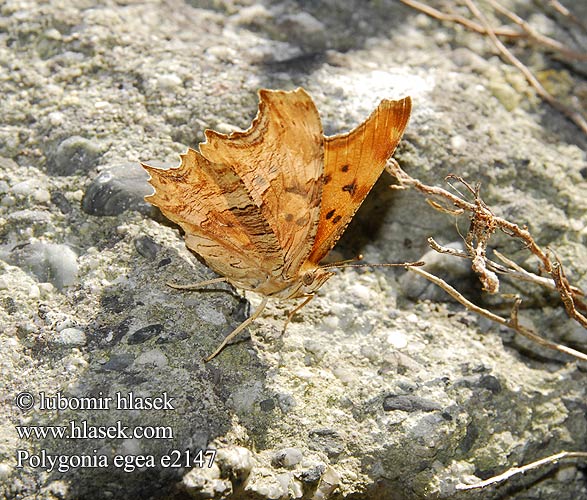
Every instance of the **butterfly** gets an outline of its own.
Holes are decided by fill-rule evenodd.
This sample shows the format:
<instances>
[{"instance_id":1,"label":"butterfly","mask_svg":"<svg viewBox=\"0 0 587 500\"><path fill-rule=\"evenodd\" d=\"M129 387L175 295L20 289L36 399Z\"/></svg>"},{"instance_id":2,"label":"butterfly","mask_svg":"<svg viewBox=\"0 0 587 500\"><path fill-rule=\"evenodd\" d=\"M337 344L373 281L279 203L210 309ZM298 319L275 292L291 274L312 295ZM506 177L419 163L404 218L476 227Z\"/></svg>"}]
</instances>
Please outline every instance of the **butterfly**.
<instances>
[{"instance_id":1,"label":"butterfly","mask_svg":"<svg viewBox=\"0 0 587 500\"><path fill-rule=\"evenodd\" d=\"M291 299L302 298L306 299L288 318L311 299L315 293L334 273L320 263L339 239L392 156L406 128L411 113L411 99L383 100L367 120L348 133L325 137L317 109L311 97L302 87L292 91L260 89L259 94L259 110L249 129L227 135L211 130L205 130L205 142L181 155L179 167L163 170L141 163L150 175L149 182L155 191L144 199L159 208L166 217L184 228L186 246L197 254L221 277L194 285L177 287L191 289L225 280L235 287L259 293L263 298L255 312L229 335L206 361L216 356L227 343L259 316L270 298Z\"/></svg>"}]
</instances>

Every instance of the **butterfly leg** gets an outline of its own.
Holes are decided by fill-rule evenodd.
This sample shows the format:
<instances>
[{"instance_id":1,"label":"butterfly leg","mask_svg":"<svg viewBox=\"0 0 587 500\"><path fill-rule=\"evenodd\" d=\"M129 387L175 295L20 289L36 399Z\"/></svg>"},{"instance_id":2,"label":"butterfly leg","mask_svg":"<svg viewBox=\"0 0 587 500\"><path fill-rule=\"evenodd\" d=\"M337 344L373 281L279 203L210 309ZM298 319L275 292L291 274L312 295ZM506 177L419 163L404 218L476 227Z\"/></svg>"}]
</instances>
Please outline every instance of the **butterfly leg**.
<instances>
[{"instance_id":1,"label":"butterfly leg","mask_svg":"<svg viewBox=\"0 0 587 500\"><path fill-rule=\"evenodd\" d=\"M224 339L215 351L210 355L203 360L206 362L208 362L218 355L228 343L257 318L261 314L265 307L268 301L268 297L263 297L262 301L255 311L249 318L244 321Z\"/></svg>"},{"instance_id":2,"label":"butterfly leg","mask_svg":"<svg viewBox=\"0 0 587 500\"><path fill-rule=\"evenodd\" d=\"M313 299L315 295L313 294L309 294L301 296L306 298L305 299L301 304L297 306L289 313L284 325L283 328L282 332L284 333L288 325L295 314L306 305Z\"/></svg>"},{"instance_id":3,"label":"butterfly leg","mask_svg":"<svg viewBox=\"0 0 587 500\"><path fill-rule=\"evenodd\" d=\"M183 285L169 282L165 284L170 287L175 289L186 290L196 290L204 286L211 284L228 281L227 277L221 277L199 282L194 284L187 284Z\"/></svg>"}]
</instances>

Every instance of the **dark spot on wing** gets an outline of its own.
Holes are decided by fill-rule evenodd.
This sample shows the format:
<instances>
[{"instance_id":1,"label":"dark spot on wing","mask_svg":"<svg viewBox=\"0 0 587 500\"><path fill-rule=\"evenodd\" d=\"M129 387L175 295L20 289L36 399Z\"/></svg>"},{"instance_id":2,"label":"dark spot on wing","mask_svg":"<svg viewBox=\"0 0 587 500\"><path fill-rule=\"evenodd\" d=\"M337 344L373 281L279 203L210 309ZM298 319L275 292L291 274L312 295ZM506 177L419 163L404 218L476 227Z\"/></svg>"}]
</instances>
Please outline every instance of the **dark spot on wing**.
<instances>
[{"instance_id":1,"label":"dark spot on wing","mask_svg":"<svg viewBox=\"0 0 587 500\"><path fill-rule=\"evenodd\" d=\"M348 192L352 197L355 193L357 188L356 182L354 181L350 184L346 184L348 185L343 186L342 191Z\"/></svg>"},{"instance_id":2,"label":"dark spot on wing","mask_svg":"<svg viewBox=\"0 0 587 500\"><path fill-rule=\"evenodd\" d=\"M332 178L330 174L328 174L323 177L323 182L324 184L328 184L331 180Z\"/></svg>"},{"instance_id":3,"label":"dark spot on wing","mask_svg":"<svg viewBox=\"0 0 587 500\"><path fill-rule=\"evenodd\" d=\"M299 185L295 185L291 186L287 186L285 189L286 192L296 194L300 196L305 197L307 196L307 192Z\"/></svg>"},{"instance_id":4,"label":"dark spot on wing","mask_svg":"<svg viewBox=\"0 0 587 500\"><path fill-rule=\"evenodd\" d=\"M343 172L347 172L349 169L349 165L344 165L341 167L341 171Z\"/></svg>"},{"instance_id":5,"label":"dark spot on wing","mask_svg":"<svg viewBox=\"0 0 587 500\"><path fill-rule=\"evenodd\" d=\"M288 222L292 222L294 218L293 214L289 213L288 213L285 218L286 221Z\"/></svg>"},{"instance_id":6,"label":"dark spot on wing","mask_svg":"<svg viewBox=\"0 0 587 500\"><path fill-rule=\"evenodd\" d=\"M332 220L332 223L335 224L337 224L340 220L342 217L339 215L335 216Z\"/></svg>"},{"instance_id":7,"label":"dark spot on wing","mask_svg":"<svg viewBox=\"0 0 587 500\"><path fill-rule=\"evenodd\" d=\"M309 218L308 214L297 219L296 222L297 225L302 227L306 225L308 222Z\"/></svg>"},{"instance_id":8,"label":"dark spot on wing","mask_svg":"<svg viewBox=\"0 0 587 500\"><path fill-rule=\"evenodd\" d=\"M326 215L325 218L328 219L332 218L333 214L334 216L335 210L336 209L334 209L330 210Z\"/></svg>"}]
</instances>

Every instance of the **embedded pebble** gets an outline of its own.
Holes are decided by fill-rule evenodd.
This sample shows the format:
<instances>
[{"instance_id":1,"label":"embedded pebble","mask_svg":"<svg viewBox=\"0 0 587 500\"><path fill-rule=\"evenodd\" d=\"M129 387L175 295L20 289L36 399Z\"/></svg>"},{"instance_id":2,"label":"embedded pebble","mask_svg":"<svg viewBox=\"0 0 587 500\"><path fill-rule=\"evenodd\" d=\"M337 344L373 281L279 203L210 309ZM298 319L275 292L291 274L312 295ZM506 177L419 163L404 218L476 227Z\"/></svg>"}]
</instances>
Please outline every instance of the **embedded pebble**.
<instances>
[{"instance_id":1,"label":"embedded pebble","mask_svg":"<svg viewBox=\"0 0 587 500\"><path fill-rule=\"evenodd\" d=\"M135 248L140 255L148 259L155 259L158 253L161 249L161 246L148 236L143 236L138 237L134 240L134 244Z\"/></svg>"},{"instance_id":2,"label":"embedded pebble","mask_svg":"<svg viewBox=\"0 0 587 500\"><path fill-rule=\"evenodd\" d=\"M298 474L299 479L303 482L309 484L315 484L320 480L326 469L326 465L322 464L317 464L305 470Z\"/></svg>"},{"instance_id":3,"label":"embedded pebble","mask_svg":"<svg viewBox=\"0 0 587 500\"><path fill-rule=\"evenodd\" d=\"M402 331L398 330L390 330L387 335L387 342L393 347L397 349L401 349L406 347L408 343L407 336Z\"/></svg>"},{"instance_id":4,"label":"embedded pebble","mask_svg":"<svg viewBox=\"0 0 587 500\"><path fill-rule=\"evenodd\" d=\"M67 286L74 284L77 278L78 267L76 254L68 245L39 242L35 242L28 245L18 247L13 250L8 258L11 263L20 267L25 270L29 271L36 276L39 281L44 282L49 282L58 289L62 289Z\"/></svg>"},{"instance_id":5,"label":"embedded pebble","mask_svg":"<svg viewBox=\"0 0 587 500\"><path fill-rule=\"evenodd\" d=\"M81 346L85 345L87 341L85 332L76 328L69 327L55 333L52 338L53 343L58 344L64 346Z\"/></svg>"},{"instance_id":6,"label":"embedded pebble","mask_svg":"<svg viewBox=\"0 0 587 500\"><path fill-rule=\"evenodd\" d=\"M351 286L348 290L351 295L365 302L369 300L371 296L371 289L361 284L356 283Z\"/></svg>"},{"instance_id":7,"label":"embedded pebble","mask_svg":"<svg viewBox=\"0 0 587 500\"><path fill-rule=\"evenodd\" d=\"M145 342L151 338L157 336L162 332L164 328L162 324L152 324L141 328L135 331L129 335L127 339L127 343L131 345L138 344Z\"/></svg>"},{"instance_id":8,"label":"embedded pebble","mask_svg":"<svg viewBox=\"0 0 587 500\"><path fill-rule=\"evenodd\" d=\"M86 190L82 202L82 209L88 214L98 216L109 216L118 215L130 209L148 214L153 213L154 207L144 200L144 196L151 194L154 190L147 182L149 175L138 163L129 162L111 167L102 171L90 184Z\"/></svg>"},{"instance_id":9,"label":"embedded pebble","mask_svg":"<svg viewBox=\"0 0 587 500\"><path fill-rule=\"evenodd\" d=\"M33 285L29 288L28 296L32 299L36 299L40 298L41 292L40 293L40 289L37 285Z\"/></svg>"},{"instance_id":10,"label":"embedded pebble","mask_svg":"<svg viewBox=\"0 0 587 500\"><path fill-rule=\"evenodd\" d=\"M289 468L301 462L303 455L301 451L297 448L289 447L278 451L273 458L273 462L275 466L281 467L285 467Z\"/></svg>"},{"instance_id":11,"label":"embedded pebble","mask_svg":"<svg viewBox=\"0 0 587 500\"><path fill-rule=\"evenodd\" d=\"M260 498L271 500L276 500L288 497L288 486L290 477L289 473L277 475L270 469L266 468L260 468L255 470L255 474L253 478L249 480L245 486L245 493L247 497Z\"/></svg>"},{"instance_id":12,"label":"embedded pebble","mask_svg":"<svg viewBox=\"0 0 587 500\"><path fill-rule=\"evenodd\" d=\"M441 409L440 405L434 401L424 398L412 395L398 395L393 394L386 396L383 402L383 411L400 411L411 412L420 411L429 412L436 411Z\"/></svg>"},{"instance_id":13,"label":"embedded pebble","mask_svg":"<svg viewBox=\"0 0 587 500\"><path fill-rule=\"evenodd\" d=\"M53 191L50 195L50 199L51 203L57 207L62 213L66 214L71 212L72 208L71 204L64 194L58 191Z\"/></svg>"},{"instance_id":14,"label":"embedded pebble","mask_svg":"<svg viewBox=\"0 0 587 500\"><path fill-rule=\"evenodd\" d=\"M325 47L327 31L324 24L310 14L304 11L293 14L288 14L279 19L278 26L284 37L290 43L299 45L306 51L311 51L321 50Z\"/></svg>"},{"instance_id":15,"label":"embedded pebble","mask_svg":"<svg viewBox=\"0 0 587 500\"><path fill-rule=\"evenodd\" d=\"M313 497L314 500L325 500L331 496L331 495L341 482L341 479L339 475L332 467L328 467L322 476L320 482L316 491Z\"/></svg>"},{"instance_id":16,"label":"embedded pebble","mask_svg":"<svg viewBox=\"0 0 587 500\"><path fill-rule=\"evenodd\" d=\"M160 368L164 367L168 365L168 359L162 351L158 349L153 349L143 353L135 359L135 365L151 365Z\"/></svg>"},{"instance_id":17,"label":"embedded pebble","mask_svg":"<svg viewBox=\"0 0 587 500\"><path fill-rule=\"evenodd\" d=\"M229 448L222 448L217 451L216 457L216 461L223 470L227 470L238 479L242 481L248 477L254 465L251 451L243 447L234 446Z\"/></svg>"},{"instance_id":18,"label":"embedded pebble","mask_svg":"<svg viewBox=\"0 0 587 500\"><path fill-rule=\"evenodd\" d=\"M47 162L47 169L52 174L65 176L74 174L77 172L86 172L95 167L103 151L100 144L94 141L78 136L71 136L60 143Z\"/></svg>"},{"instance_id":19,"label":"embedded pebble","mask_svg":"<svg viewBox=\"0 0 587 500\"><path fill-rule=\"evenodd\" d=\"M183 82L179 76L174 73L169 73L161 75L157 78L157 83L159 88L163 90L173 90L178 87L182 86Z\"/></svg>"},{"instance_id":20,"label":"embedded pebble","mask_svg":"<svg viewBox=\"0 0 587 500\"><path fill-rule=\"evenodd\" d=\"M121 371L128 367L134 360L134 356L129 353L124 353L120 354L112 354L110 358L107 362L102 365L102 369L110 371Z\"/></svg>"},{"instance_id":21,"label":"embedded pebble","mask_svg":"<svg viewBox=\"0 0 587 500\"><path fill-rule=\"evenodd\" d=\"M463 150L465 149L467 145L467 141L464 136L460 135L454 135L450 140L450 144L453 150L460 151L458 150Z\"/></svg>"},{"instance_id":22,"label":"embedded pebble","mask_svg":"<svg viewBox=\"0 0 587 500\"><path fill-rule=\"evenodd\" d=\"M10 464L6 462L2 462L1 464L0 462L0 480L5 479L12 473L13 468Z\"/></svg>"},{"instance_id":23,"label":"embedded pebble","mask_svg":"<svg viewBox=\"0 0 587 500\"><path fill-rule=\"evenodd\" d=\"M192 498L228 498L232 493L232 483L227 479L220 479L221 471L217 464L213 463L211 467L195 467L189 471L184 475L180 484L181 488L187 492Z\"/></svg>"}]
</instances>

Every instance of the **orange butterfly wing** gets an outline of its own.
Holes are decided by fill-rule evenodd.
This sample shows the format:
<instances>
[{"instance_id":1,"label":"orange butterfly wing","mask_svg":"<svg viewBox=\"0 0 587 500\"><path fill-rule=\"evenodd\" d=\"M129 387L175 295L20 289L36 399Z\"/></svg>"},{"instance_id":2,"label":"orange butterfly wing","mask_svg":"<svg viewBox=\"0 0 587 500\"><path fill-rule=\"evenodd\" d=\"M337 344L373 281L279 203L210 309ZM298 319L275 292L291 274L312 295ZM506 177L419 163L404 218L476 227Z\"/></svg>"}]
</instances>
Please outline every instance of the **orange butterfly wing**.
<instances>
[{"instance_id":1,"label":"orange butterfly wing","mask_svg":"<svg viewBox=\"0 0 587 500\"><path fill-rule=\"evenodd\" d=\"M242 180L255 203L260 209L283 251L284 268L280 271L285 279L296 277L300 268L310 252L318 224L322 186L321 177L323 169L323 132L318 112L311 98L302 88L292 91L282 91L260 90L259 112L248 130L225 135L211 130L206 131L206 142L199 145L203 156L212 162L229 166Z\"/></svg>"},{"instance_id":2,"label":"orange butterfly wing","mask_svg":"<svg viewBox=\"0 0 587 500\"><path fill-rule=\"evenodd\" d=\"M254 289L267 280L268 274L273 270L283 268L283 256L281 248L260 210L254 203L242 181L228 166L210 163L197 151L190 149L181 156L182 161L179 167L164 170L141 164L151 175L149 182L155 189L154 194L146 197L147 201L160 208L164 215L184 229L186 245L201 256L213 270L246 289Z\"/></svg>"},{"instance_id":3,"label":"orange butterfly wing","mask_svg":"<svg viewBox=\"0 0 587 500\"><path fill-rule=\"evenodd\" d=\"M324 138L324 167L321 209L315 240L308 259L309 263L318 264L335 244L381 174L387 161L393 154L406 128L411 113L411 98L407 97L399 101L383 100L367 120L349 133Z\"/></svg>"}]
</instances>

